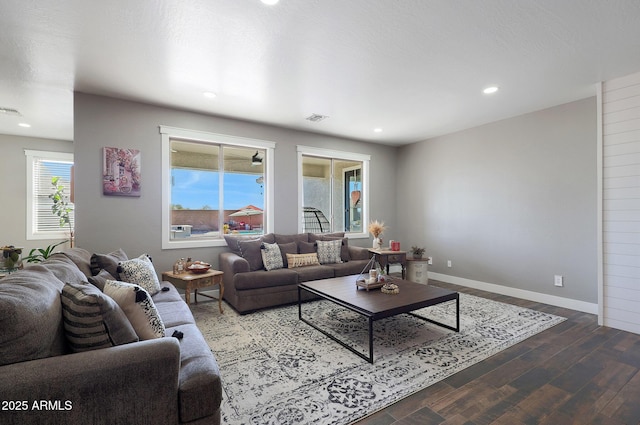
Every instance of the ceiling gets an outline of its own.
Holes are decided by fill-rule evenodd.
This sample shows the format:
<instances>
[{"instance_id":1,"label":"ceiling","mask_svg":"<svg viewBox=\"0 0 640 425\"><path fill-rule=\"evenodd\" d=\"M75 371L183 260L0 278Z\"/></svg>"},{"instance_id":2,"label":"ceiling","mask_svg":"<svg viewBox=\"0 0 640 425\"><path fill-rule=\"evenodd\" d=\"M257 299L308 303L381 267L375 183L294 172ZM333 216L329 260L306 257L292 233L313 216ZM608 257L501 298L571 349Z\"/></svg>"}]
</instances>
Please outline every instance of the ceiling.
<instances>
[{"instance_id":1,"label":"ceiling","mask_svg":"<svg viewBox=\"0 0 640 425\"><path fill-rule=\"evenodd\" d=\"M272 7L255 0L113 0L105 1L69 0L3 0L0 6L0 106L18 110L21 116L0 113L0 133L73 140L73 90L338 136L393 145L413 142L595 95L597 82L640 71L640 0L282 0ZM313 113L329 116L318 123L304 119ZM501 87L493 96L481 93L490 84ZM212 99L202 95L207 90L218 95ZM31 128L18 127L18 123L30 123Z\"/></svg>"}]
</instances>

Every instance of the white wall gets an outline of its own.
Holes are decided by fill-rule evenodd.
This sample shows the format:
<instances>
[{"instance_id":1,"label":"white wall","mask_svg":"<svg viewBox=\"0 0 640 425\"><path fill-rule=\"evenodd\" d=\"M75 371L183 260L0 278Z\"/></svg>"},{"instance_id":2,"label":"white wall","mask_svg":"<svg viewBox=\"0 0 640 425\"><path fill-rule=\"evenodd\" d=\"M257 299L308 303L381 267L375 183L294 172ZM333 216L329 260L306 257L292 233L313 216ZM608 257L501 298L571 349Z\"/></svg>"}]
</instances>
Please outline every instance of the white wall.
<instances>
[{"instance_id":1,"label":"white wall","mask_svg":"<svg viewBox=\"0 0 640 425\"><path fill-rule=\"evenodd\" d=\"M405 146L400 149L398 164L398 219L403 229L401 239L404 246L421 245L427 247L426 255L435 257L429 272L433 277L536 300L593 312L597 312L597 232L596 101L594 97ZM554 287L554 275L564 275L564 287ZM452 260L452 268L446 267L447 260Z\"/></svg>"},{"instance_id":2,"label":"white wall","mask_svg":"<svg viewBox=\"0 0 640 425\"><path fill-rule=\"evenodd\" d=\"M603 251L604 273L603 304L603 324L609 326L633 332L640 333L640 73L602 83L603 157Z\"/></svg>"},{"instance_id":3,"label":"white wall","mask_svg":"<svg viewBox=\"0 0 640 425\"><path fill-rule=\"evenodd\" d=\"M93 252L108 252L121 247L130 255L138 255L144 252L151 254L158 272L169 270L177 258L189 256L217 264L219 252L227 248L161 250L161 140L158 127L162 125L276 142L275 155L275 233L296 233L298 224L297 213L297 145L318 147L371 155L372 183L371 210L373 215L395 227L396 207L389 199L395 191L394 169L396 162L396 148L224 118L99 96L76 93L74 97L75 170L76 244ZM141 151L141 194L140 198L108 197L102 196L101 179L102 149L106 146L133 148ZM370 239L352 240L355 245L370 246Z\"/></svg>"},{"instance_id":4,"label":"white wall","mask_svg":"<svg viewBox=\"0 0 640 425\"><path fill-rule=\"evenodd\" d=\"M31 249L45 247L60 240L26 240L26 159L24 149L63 152L73 152L73 142L57 140L6 135L0 135L0 149L2 153L0 163L0 201L2 205L0 212L0 246L11 245L24 248L23 256L26 256ZM61 245L59 249L65 248Z\"/></svg>"}]
</instances>

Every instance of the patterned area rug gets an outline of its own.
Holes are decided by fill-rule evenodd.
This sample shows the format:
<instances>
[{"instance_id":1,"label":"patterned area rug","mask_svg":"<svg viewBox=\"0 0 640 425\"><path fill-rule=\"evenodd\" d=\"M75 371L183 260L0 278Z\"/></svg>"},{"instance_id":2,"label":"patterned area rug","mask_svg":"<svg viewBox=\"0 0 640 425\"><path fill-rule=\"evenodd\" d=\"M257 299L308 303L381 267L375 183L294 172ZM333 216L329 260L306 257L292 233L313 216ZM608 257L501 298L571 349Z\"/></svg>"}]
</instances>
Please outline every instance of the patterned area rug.
<instances>
[{"instance_id":1,"label":"patterned area rug","mask_svg":"<svg viewBox=\"0 0 640 425\"><path fill-rule=\"evenodd\" d=\"M500 351L565 320L561 317L460 293L460 333L456 333L405 314L374 322L374 364L370 364L298 319L297 305L277 308L240 316L227 305L222 316L215 301L191 306L199 326L218 360L223 381L222 421L228 425L349 424L373 413L411 394L431 385ZM328 301L314 301L303 305L303 315L368 355L368 327L365 319ZM415 311L420 315L455 326L455 301Z\"/></svg>"}]
</instances>

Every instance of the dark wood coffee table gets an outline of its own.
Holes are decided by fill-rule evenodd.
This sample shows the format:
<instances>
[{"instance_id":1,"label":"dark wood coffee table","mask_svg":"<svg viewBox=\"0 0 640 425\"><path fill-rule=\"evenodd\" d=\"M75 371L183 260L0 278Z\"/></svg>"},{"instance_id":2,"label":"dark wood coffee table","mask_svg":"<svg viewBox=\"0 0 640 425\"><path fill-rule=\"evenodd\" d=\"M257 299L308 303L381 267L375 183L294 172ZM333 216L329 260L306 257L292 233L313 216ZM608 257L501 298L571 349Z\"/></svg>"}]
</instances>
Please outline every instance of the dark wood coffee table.
<instances>
[{"instance_id":1,"label":"dark wood coffee table","mask_svg":"<svg viewBox=\"0 0 640 425\"><path fill-rule=\"evenodd\" d=\"M298 303L299 319L303 321L369 362L373 364L373 321L405 313L429 322L457 332L459 331L459 294L454 291L395 278L391 279L400 289L399 294L384 294L379 289L366 291L368 290L357 289L356 282L357 276L345 276L302 283L298 285ZM303 317L301 294L303 290L314 294L364 316L368 319L369 343L369 356L365 355ZM456 300L456 327L451 326L411 313L415 310L450 301Z\"/></svg>"}]
</instances>

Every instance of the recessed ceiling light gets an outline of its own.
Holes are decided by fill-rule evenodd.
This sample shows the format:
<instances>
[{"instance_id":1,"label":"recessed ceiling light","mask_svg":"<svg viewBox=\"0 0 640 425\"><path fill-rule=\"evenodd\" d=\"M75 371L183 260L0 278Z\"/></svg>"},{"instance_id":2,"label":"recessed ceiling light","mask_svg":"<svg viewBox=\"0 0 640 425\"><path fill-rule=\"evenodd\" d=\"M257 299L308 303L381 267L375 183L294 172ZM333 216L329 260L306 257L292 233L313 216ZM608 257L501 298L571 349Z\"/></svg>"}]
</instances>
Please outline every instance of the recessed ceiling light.
<instances>
[{"instance_id":1,"label":"recessed ceiling light","mask_svg":"<svg viewBox=\"0 0 640 425\"><path fill-rule=\"evenodd\" d=\"M381 128L375 128L373 131L377 133L379 133L383 131L383 129Z\"/></svg>"},{"instance_id":2,"label":"recessed ceiling light","mask_svg":"<svg viewBox=\"0 0 640 425\"><path fill-rule=\"evenodd\" d=\"M277 4L279 0L261 0L262 2L263 3L267 5L273 5Z\"/></svg>"},{"instance_id":3,"label":"recessed ceiling light","mask_svg":"<svg viewBox=\"0 0 640 425\"><path fill-rule=\"evenodd\" d=\"M204 97L212 99L217 97L216 93L209 91L207 91L203 93Z\"/></svg>"},{"instance_id":4,"label":"recessed ceiling light","mask_svg":"<svg viewBox=\"0 0 640 425\"><path fill-rule=\"evenodd\" d=\"M18 124L20 127L29 128L32 126L30 124L26 123L20 123Z\"/></svg>"},{"instance_id":5,"label":"recessed ceiling light","mask_svg":"<svg viewBox=\"0 0 640 425\"><path fill-rule=\"evenodd\" d=\"M483 93L487 94L491 94L496 93L499 89L499 87L495 86L491 86L486 88L483 90Z\"/></svg>"}]
</instances>

